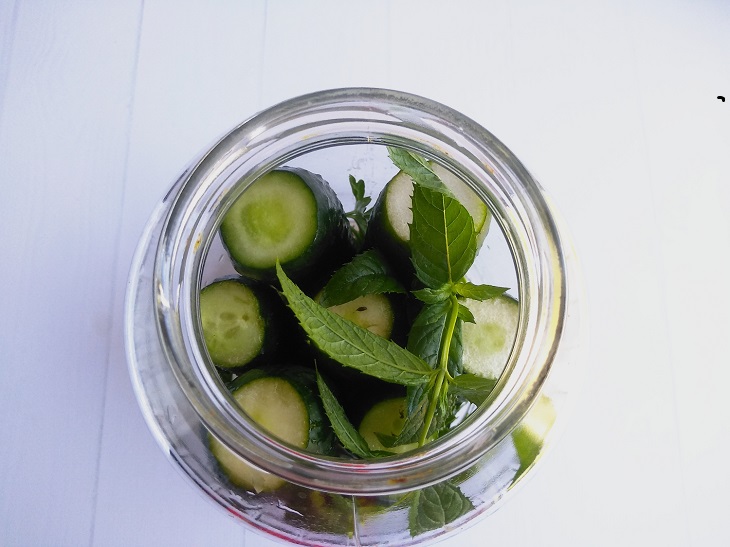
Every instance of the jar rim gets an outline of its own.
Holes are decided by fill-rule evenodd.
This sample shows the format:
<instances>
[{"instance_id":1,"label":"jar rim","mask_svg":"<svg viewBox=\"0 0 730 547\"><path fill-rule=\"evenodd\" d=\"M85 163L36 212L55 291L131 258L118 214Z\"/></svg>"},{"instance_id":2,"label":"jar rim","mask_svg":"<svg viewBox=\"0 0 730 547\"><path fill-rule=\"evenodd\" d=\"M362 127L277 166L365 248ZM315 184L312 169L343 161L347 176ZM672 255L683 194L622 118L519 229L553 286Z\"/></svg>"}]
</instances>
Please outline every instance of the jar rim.
<instances>
[{"instance_id":1,"label":"jar rim","mask_svg":"<svg viewBox=\"0 0 730 547\"><path fill-rule=\"evenodd\" d=\"M316 92L284 101L253 116L226 134L182 175L169 194L170 205L158 244L153 274L156 325L169 367L204 426L233 452L259 467L292 482L311 488L340 493L385 494L429 486L459 473L496 445L519 423L534 402L548 374L562 333L566 301L565 259L560 238L549 205L536 181L506 146L473 120L442 104L409 93L375 88L343 88ZM487 201L511 245L520 287L520 320L517 339L508 367L487 403L449 434L414 451L383 459L351 461L316 455L296 449L270 437L242 413L218 377L204 351L197 310L204 259L223 213L251 182L270 169L297 156L324 147L360 143L381 144L405 147L429 156L455 170Z\"/></svg>"}]
</instances>

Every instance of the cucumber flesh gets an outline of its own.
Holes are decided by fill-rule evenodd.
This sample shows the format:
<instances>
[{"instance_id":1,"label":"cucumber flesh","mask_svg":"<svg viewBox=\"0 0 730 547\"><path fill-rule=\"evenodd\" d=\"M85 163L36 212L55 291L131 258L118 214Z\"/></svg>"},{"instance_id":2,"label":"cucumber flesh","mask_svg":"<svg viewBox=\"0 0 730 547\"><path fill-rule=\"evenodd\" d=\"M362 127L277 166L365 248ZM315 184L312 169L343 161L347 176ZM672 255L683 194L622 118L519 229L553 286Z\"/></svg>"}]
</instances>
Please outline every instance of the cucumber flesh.
<instances>
[{"instance_id":1,"label":"cucumber flesh","mask_svg":"<svg viewBox=\"0 0 730 547\"><path fill-rule=\"evenodd\" d=\"M542 450L545 440L555 421L556 413L554 406L550 398L541 395L522 421L512 433L513 441L521 464L516 476L521 474L534 464Z\"/></svg>"},{"instance_id":2,"label":"cucumber flesh","mask_svg":"<svg viewBox=\"0 0 730 547\"><path fill-rule=\"evenodd\" d=\"M207 286L200 292L200 314L204 338L208 352L215 365L228 368L246 365L261 352L265 338L266 323L262 315L256 295L250 288L235 280L223 280Z\"/></svg>"},{"instance_id":3,"label":"cucumber flesh","mask_svg":"<svg viewBox=\"0 0 730 547\"><path fill-rule=\"evenodd\" d=\"M519 306L517 301L507 295L503 295L498 297L482 301L466 299L464 303L474 316L476 323L463 323L462 329L463 359L464 370L483 377L493 379L499 378L509 358L515 340L519 317Z\"/></svg>"},{"instance_id":4,"label":"cucumber flesh","mask_svg":"<svg viewBox=\"0 0 730 547\"><path fill-rule=\"evenodd\" d=\"M270 434L289 444L301 449L307 446L309 439L310 421L306 403L298 391L288 380L278 377L264 377L253 380L242 386L233 393L233 397L250 418ZM212 436L210 442L212 453L231 482L246 489L250 489L258 493L275 490L285 484L284 479L257 468L239 457Z\"/></svg>"},{"instance_id":5,"label":"cucumber flesh","mask_svg":"<svg viewBox=\"0 0 730 547\"><path fill-rule=\"evenodd\" d=\"M278 259L289 276L297 281L309 273L330 272L353 254L348 225L342 205L334 191L321 177L302 169L282 168L266 173L250 185L225 214L220 227L221 239L239 273L252 279L272 282L276 280L275 265Z\"/></svg>"},{"instance_id":6,"label":"cucumber flesh","mask_svg":"<svg viewBox=\"0 0 730 547\"><path fill-rule=\"evenodd\" d=\"M383 294L368 294L346 303L329 307L328 309L334 313L384 338L389 339L393 330L394 320L394 313L389 298Z\"/></svg>"},{"instance_id":7,"label":"cucumber flesh","mask_svg":"<svg viewBox=\"0 0 730 547\"><path fill-rule=\"evenodd\" d=\"M385 209L386 219L395 237L405 243L410 241L410 225L412 221L412 212L411 208L413 189L413 182L410 176L400 171L388 184ZM484 239L488 231L490 215L488 207L472 189L450 171L438 164L430 163L431 168L434 172L468 211L472 217L479 245Z\"/></svg>"},{"instance_id":8,"label":"cucumber flesh","mask_svg":"<svg viewBox=\"0 0 730 547\"><path fill-rule=\"evenodd\" d=\"M284 171L272 171L257 180L233 205L223 220L222 229L226 236L226 244L239 263L257 269L270 268L275 265L277 258L283 263L295 258L312 244L317 228L317 203L311 190L297 175Z\"/></svg>"},{"instance_id":9,"label":"cucumber flesh","mask_svg":"<svg viewBox=\"0 0 730 547\"><path fill-rule=\"evenodd\" d=\"M413 443L391 447L384 446L378 437L379 434L390 437L395 437L402 431L407 415L407 405L405 397L398 397L378 402L364 415L359 427L359 432L368 444L370 449L376 451L386 450L396 453L402 453L416 448L419 444Z\"/></svg>"}]
</instances>

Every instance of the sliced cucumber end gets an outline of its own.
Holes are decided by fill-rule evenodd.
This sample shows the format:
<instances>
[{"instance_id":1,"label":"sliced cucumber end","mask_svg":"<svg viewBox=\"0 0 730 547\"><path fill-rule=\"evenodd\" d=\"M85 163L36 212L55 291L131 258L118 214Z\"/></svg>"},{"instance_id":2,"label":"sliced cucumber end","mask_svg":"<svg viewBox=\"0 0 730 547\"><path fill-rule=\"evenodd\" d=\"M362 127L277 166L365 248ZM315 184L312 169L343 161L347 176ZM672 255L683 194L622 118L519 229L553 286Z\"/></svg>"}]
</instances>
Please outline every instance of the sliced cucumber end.
<instances>
[{"instance_id":1,"label":"sliced cucumber end","mask_svg":"<svg viewBox=\"0 0 730 547\"><path fill-rule=\"evenodd\" d=\"M505 295L483 301L477 301L468 299L465 303L474 316L476 323L464 323L462 332L463 342L463 357L464 369L468 372L487 378L495 379L501 375L508 360L515 340L519 318L519 306L517 301Z\"/></svg>"},{"instance_id":2,"label":"sliced cucumber end","mask_svg":"<svg viewBox=\"0 0 730 547\"><path fill-rule=\"evenodd\" d=\"M263 345L265 333L265 322L260 312L258 299L252 290L236 280L222 280L214 283L204 288L200 294L200 314L205 344L212 361L218 366L225 368L243 366L259 354Z\"/></svg>"},{"instance_id":3,"label":"sliced cucumber end","mask_svg":"<svg viewBox=\"0 0 730 547\"><path fill-rule=\"evenodd\" d=\"M310 422L307 406L300 393L288 380L278 377L259 377L240 387L233 394L234 399L250 418L270 434L297 448L304 449L309 441ZM210 437L211 451L232 483L258 493L275 490L286 483L282 478L260 469L239 457L214 437Z\"/></svg>"},{"instance_id":4,"label":"sliced cucumber end","mask_svg":"<svg viewBox=\"0 0 730 547\"><path fill-rule=\"evenodd\" d=\"M328 309L334 313L384 338L389 339L391 335L394 323L394 313L390 301L386 295L382 294L368 294L346 303L329 307Z\"/></svg>"},{"instance_id":5,"label":"sliced cucumber end","mask_svg":"<svg viewBox=\"0 0 730 547\"><path fill-rule=\"evenodd\" d=\"M302 178L290 171L276 170L264 175L253 183L233 205L226 214L221 225L221 234L225 244L236 261L247 267L258 269L273 268L277 259L282 263L295 259L313 243L317 232L318 204L312 191Z\"/></svg>"},{"instance_id":6,"label":"sliced cucumber end","mask_svg":"<svg viewBox=\"0 0 730 547\"><path fill-rule=\"evenodd\" d=\"M520 468L518 475L534 464L543 448L546 437L552 428L556 418L556 411L551 399L543 395L538 398L523 420L511 434L520 463Z\"/></svg>"},{"instance_id":7,"label":"sliced cucumber end","mask_svg":"<svg viewBox=\"0 0 730 547\"><path fill-rule=\"evenodd\" d=\"M396 437L402 430L406 420L407 412L407 405L405 396L381 401L375 404L364 416L358 429L360 434L365 440L372 451L389 451L400 454L417 448L418 443L413 443L391 447L387 447L381 442L379 435L390 437Z\"/></svg>"}]
</instances>

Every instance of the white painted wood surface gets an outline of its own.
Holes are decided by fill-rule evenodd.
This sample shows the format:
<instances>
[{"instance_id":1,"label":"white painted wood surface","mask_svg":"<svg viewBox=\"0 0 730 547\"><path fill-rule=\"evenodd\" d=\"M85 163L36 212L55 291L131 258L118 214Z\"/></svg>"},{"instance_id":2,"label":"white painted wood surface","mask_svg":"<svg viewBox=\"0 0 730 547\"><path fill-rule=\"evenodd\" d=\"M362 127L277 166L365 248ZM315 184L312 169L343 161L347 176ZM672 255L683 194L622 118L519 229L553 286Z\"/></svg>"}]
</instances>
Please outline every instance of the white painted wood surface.
<instances>
[{"instance_id":1,"label":"white painted wood surface","mask_svg":"<svg viewBox=\"0 0 730 547\"><path fill-rule=\"evenodd\" d=\"M730 4L722 1L450 1L219 1L129 0L112 2L7 0L0 3L0 429L0 545L139 546L189 545L262 546L274 543L242 529L188 485L167 462L144 425L128 380L122 338L123 300L131 255L150 211L188 159L227 128L261 108L303 92L346 85L368 85L402 89L442 101L476 119L510 146L551 193L571 228L584 269L592 343L574 418L539 473L493 516L442 545L565 546L661 545L730 546L729 501L730 406L726 403L730 377Z\"/></svg>"}]
</instances>

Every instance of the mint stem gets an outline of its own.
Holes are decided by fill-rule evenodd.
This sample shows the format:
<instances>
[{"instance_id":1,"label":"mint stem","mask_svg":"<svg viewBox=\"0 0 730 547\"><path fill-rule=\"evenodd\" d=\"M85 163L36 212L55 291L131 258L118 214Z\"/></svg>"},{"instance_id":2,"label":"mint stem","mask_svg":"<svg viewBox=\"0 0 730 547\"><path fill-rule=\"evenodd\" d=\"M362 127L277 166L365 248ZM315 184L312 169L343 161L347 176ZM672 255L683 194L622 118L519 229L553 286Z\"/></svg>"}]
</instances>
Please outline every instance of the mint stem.
<instances>
[{"instance_id":1,"label":"mint stem","mask_svg":"<svg viewBox=\"0 0 730 547\"><path fill-rule=\"evenodd\" d=\"M420 434L419 441L419 446L423 446L426 442L429 430L434 417L442 389L447 391L449 383L444 381L448 373L448 364L451 342L453 337L458 316L459 304L455 294L451 294L449 298L451 305L447 322L440 344L439 352L438 371L428 408Z\"/></svg>"}]
</instances>

